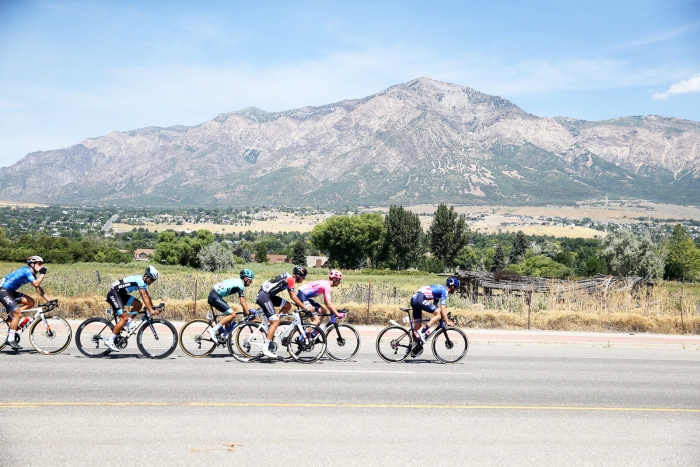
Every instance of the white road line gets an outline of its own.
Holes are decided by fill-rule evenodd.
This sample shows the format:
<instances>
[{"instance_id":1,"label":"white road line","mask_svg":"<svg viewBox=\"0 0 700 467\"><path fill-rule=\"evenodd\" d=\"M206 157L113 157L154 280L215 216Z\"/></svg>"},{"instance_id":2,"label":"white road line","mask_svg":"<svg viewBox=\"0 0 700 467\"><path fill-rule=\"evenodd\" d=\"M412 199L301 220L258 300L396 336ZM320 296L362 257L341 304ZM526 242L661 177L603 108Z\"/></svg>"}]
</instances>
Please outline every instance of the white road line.
<instances>
[{"instance_id":1,"label":"white road line","mask_svg":"<svg viewBox=\"0 0 700 467\"><path fill-rule=\"evenodd\" d=\"M281 372L303 372L326 373L365 373L388 374L406 374L429 375L433 376L436 375L472 375L475 373L449 372L426 372L404 371L367 370L332 370L310 369L287 369L265 368L240 368L241 371L258 371Z\"/></svg>"}]
</instances>

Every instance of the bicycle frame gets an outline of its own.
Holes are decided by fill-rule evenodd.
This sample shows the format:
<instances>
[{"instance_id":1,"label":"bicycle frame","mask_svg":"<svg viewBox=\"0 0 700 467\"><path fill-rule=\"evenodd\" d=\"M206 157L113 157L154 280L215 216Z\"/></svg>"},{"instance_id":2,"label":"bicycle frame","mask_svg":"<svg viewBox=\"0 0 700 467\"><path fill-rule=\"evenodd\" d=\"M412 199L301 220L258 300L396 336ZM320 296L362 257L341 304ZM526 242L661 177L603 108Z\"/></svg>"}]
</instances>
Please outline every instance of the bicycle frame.
<instances>
[{"instance_id":1,"label":"bicycle frame","mask_svg":"<svg viewBox=\"0 0 700 467\"><path fill-rule=\"evenodd\" d=\"M417 341L414 334L414 324L417 323L429 322L429 319L424 319L416 320L410 317L411 310L402 309L409 315L403 318L403 323L410 323L408 330L414 341L418 342ZM440 329L444 329L447 327L444 320L440 319L439 324L431 332L425 340L426 344L435 336ZM399 324L393 320L390 320L390 323L396 326L403 327ZM449 336L445 334L447 342L450 342ZM448 318L450 317L448 314Z\"/></svg>"},{"instance_id":2,"label":"bicycle frame","mask_svg":"<svg viewBox=\"0 0 700 467\"><path fill-rule=\"evenodd\" d=\"M49 311L48 307L49 308L53 309L52 305L44 304L38 307L30 309L20 311L22 314L27 313L35 313L33 317L31 317L29 322L25 326L20 329L19 328L16 330L16 334L21 335L25 330L30 328L33 323L39 319L41 319L49 332L52 332L46 320L45 315ZM9 323L11 320L11 316L9 312L4 320Z\"/></svg>"},{"instance_id":3,"label":"bicycle frame","mask_svg":"<svg viewBox=\"0 0 700 467\"><path fill-rule=\"evenodd\" d=\"M144 326L144 323L147 323L153 333L154 339L159 340L158 335L152 323L152 316L148 310L146 310L135 312L129 312L129 314L135 314L137 315L142 314L145 316L141 319L141 323L137 326L130 330L126 330L126 325L120 332L119 336L126 340L128 340L133 334L137 333L140 328ZM107 315L111 315L115 325L118 323L118 316L114 313L112 309L107 309L106 312ZM164 308L164 304L162 304L157 307L153 308L162 310ZM126 331L126 335L122 336L121 333Z\"/></svg>"},{"instance_id":4,"label":"bicycle frame","mask_svg":"<svg viewBox=\"0 0 700 467\"><path fill-rule=\"evenodd\" d=\"M253 344L260 347L260 352L262 352L262 344L258 344L256 338L259 337L260 329L264 330L264 339L267 339L267 333L269 330L269 320L262 311L260 314L262 321L256 329L244 342L249 348ZM273 341L277 341L279 337L280 344L296 327L304 338L309 339L303 329L303 323L298 311L295 311L290 314L295 318L285 332L274 336ZM257 342L250 342L254 340Z\"/></svg>"}]
</instances>

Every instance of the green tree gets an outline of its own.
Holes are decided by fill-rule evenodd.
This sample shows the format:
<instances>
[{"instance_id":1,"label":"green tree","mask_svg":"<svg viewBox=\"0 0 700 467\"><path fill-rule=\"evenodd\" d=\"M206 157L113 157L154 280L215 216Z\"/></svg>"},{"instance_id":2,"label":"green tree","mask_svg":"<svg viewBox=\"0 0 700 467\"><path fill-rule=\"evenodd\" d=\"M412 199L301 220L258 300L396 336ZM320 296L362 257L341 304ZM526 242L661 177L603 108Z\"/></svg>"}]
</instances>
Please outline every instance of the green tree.
<instances>
[{"instance_id":1,"label":"green tree","mask_svg":"<svg viewBox=\"0 0 700 467\"><path fill-rule=\"evenodd\" d=\"M526 259L521 264L511 265L507 268L522 275L550 278L556 278L563 279L573 275L574 274L574 270L545 256L534 256Z\"/></svg>"},{"instance_id":2,"label":"green tree","mask_svg":"<svg viewBox=\"0 0 700 467\"><path fill-rule=\"evenodd\" d=\"M419 216L400 206L391 205L388 214L384 220L384 224L386 232L386 240L390 249L389 250L396 260L397 269L407 268L416 263L422 252L422 243L423 231L420 222Z\"/></svg>"},{"instance_id":3,"label":"green tree","mask_svg":"<svg viewBox=\"0 0 700 467\"><path fill-rule=\"evenodd\" d=\"M509 264L517 264L523 261L528 247L527 239L525 235L522 231L518 231L513 241L512 248L509 255Z\"/></svg>"},{"instance_id":4,"label":"green tree","mask_svg":"<svg viewBox=\"0 0 700 467\"><path fill-rule=\"evenodd\" d=\"M478 256L474 249L469 246L466 246L460 251L455 260L457 265L460 269L469 270L476 270L480 265L480 261Z\"/></svg>"},{"instance_id":5,"label":"green tree","mask_svg":"<svg viewBox=\"0 0 700 467\"><path fill-rule=\"evenodd\" d=\"M378 261L384 239L384 223L380 214L362 214L349 216L333 216L326 221L315 226L311 233L311 240L314 246L329 255L330 261L342 268L357 268L362 266L368 258L374 266Z\"/></svg>"},{"instance_id":6,"label":"green tree","mask_svg":"<svg viewBox=\"0 0 700 467\"><path fill-rule=\"evenodd\" d=\"M505 255L501 245L499 244L496 246L492 261L491 271L498 271L504 269L506 265L505 260Z\"/></svg>"},{"instance_id":7,"label":"green tree","mask_svg":"<svg viewBox=\"0 0 700 467\"><path fill-rule=\"evenodd\" d=\"M306 264L306 247L303 241L299 240L300 241L295 242L293 246L292 262L296 265L300 265L305 266Z\"/></svg>"},{"instance_id":8,"label":"green tree","mask_svg":"<svg viewBox=\"0 0 700 467\"><path fill-rule=\"evenodd\" d=\"M665 277L672 279L698 280L700 273L700 250L699 250L683 225L679 224L674 226L672 234L668 244L668 254L665 265Z\"/></svg>"},{"instance_id":9,"label":"green tree","mask_svg":"<svg viewBox=\"0 0 700 467\"><path fill-rule=\"evenodd\" d=\"M443 261L433 256L422 256L418 263L418 269L428 272L433 273L443 273L445 269L445 265Z\"/></svg>"},{"instance_id":10,"label":"green tree","mask_svg":"<svg viewBox=\"0 0 700 467\"><path fill-rule=\"evenodd\" d=\"M574 256L569 252L564 250L557 253L553 258L553 260L570 268L573 268L574 264Z\"/></svg>"},{"instance_id":11,"label":"green tree","mask_svg":"<svg viewBox=\"0 0 700 467\"><path fill-rule=\"evenodd\" d=\"M624 276L638 276L650 278L663 277L666 252L652 241L648 235L637 235L627 228L621 228L609 233L601 243L603 249L601 255L606 261L609 269L612 274Z\"/></svg>"},{"instance_id":12,"label":"green tree","mask_svg":"<svg viewBox=\"0 0 700 467\"><path fill-rule=\"evenodd\" d=\"M458 215L452 206L448 209L445 204L440 204L435 213L433 221L428 231L430 250L433 255L441 260L449 267L453 266L457 255L463 247L467 245L470 233L465 221L464 216Z\"/></svg>"},{"instance_id":13,"label":"green tree","mask_svg":"<svg viewBox=\"0 0 700 467\"><path fill-rule=\"evenodd\" d=\"M201 268L206 271L218 271L232 268L235 264L233 255L230 249L226 244L216 242L201 248L197 256Z\"/></svg>"},{"instance_id":14,"label":"green tree","mask_svg":"<svg viewBox=\"0 0 700 467\"><path fill-rule=\"evenodd\" d=\"M249 249L245 248L241 251L241 258L247 263L253 262L252 255L251 251Z\"/></svg>"},{"instance_id":15,"label":"green tree","mask_svg":"<svg viewBox=\"0 0 700 467\"><path fill-rule=\"evenodd\" d=\"M268 251L267 244L265 241L261 241L255 244L255 258L256 262L261 263L268 262L269 259L267 255Z\"/></svg>"}]
</instances>

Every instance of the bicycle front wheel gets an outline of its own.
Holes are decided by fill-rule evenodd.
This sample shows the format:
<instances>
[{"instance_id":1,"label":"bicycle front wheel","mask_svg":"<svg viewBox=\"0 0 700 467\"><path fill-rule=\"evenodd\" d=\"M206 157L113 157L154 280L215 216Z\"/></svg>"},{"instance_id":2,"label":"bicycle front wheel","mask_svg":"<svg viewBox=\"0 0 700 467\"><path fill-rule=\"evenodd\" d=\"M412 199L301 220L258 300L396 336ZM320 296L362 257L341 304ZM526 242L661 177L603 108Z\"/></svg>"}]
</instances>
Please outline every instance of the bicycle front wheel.
<instances>
[{"instance_id":1,"label":"bicycle front wheel","mask_svg":"<svg viewBox=\"0 0 700 467\"><path fill-rule=\"evenodd\" d=\"M355 357L359 351L360 345L360 337L358 332L352 326L345 324L330 324L325 327L327 347L326 353L332 359L338 361L346 361Z\"/></svg>"},{"instance_id":2,"label":"bicycle front wheel","mask_svg":"<svg viewBox=\"0 0 700 467\"><path fill-rule=\"evenodd\" d=\"M43 319L39 319L34 322L30 329L30 342L36 351L46 355L57 354L65 350L70 344L72 337L72 330L69 324L65 319L55 316L47 316Z\"/></svg>"},{"instance_id":3,"label":"bicycle front wheel","mask_svg":"<svg viewBox=\"0 0 700 467\"><path fill-rule=\"evenodd\" d=\"M237 327L232 333L228 342L228 348L231 355L236 359L243 362L249 362L259 359L262 353L266 332L261 323L246 323Z\"/></svg>"},{"instance_id":4,"label":"bicycle front wheel","mask_svg":"<svg viewBox=\"0 0 700 467\"><path fill-rule=\"evenodd\" d=\"M389 326L381 331L376 340L376 349L379 356L384 360L391 363L398 362L405 360L410 353L413 344L413 340L408 330L399 326Z\"/></svg>"},{"instance_id":5,"label":"bicycle front wheel","mask_svg":"<svg viewBox=\"0 0 700 467\"><path fill-rule=\"evenodd\" d=\"M318 360L326 351L326 336L322 329L316 325L306 324L303 327L303 334L301 334L299 328L295 327L289 335L287 344L288 350L294 360L303 363L312 363Z\"/></svg>"},{"instance_id":6,"label":"bicycle front wheel","mask_svg":"<svg viewBox=\"0 0 700 467\"><path fill-rule=\"evenodd\" d=\"M432 342L432 350L435 357L443 363L455 363L461 360L466 354L468 350L468 340L464 332L457 328L449 327L437 331Z\"/></svg>"},{"instance_id":7,"label":"bicycle front wheel","mask_svg":"<svg viewBox=\"0 0 700 467\"><path fill-rule=\"evenodd\" d=\"M212 339L208 331L211 328L209 320L199 319L188 321L181 329L179 335L179 343L183 352L189 356L197 358L208 356L213 352L217 344Z\"/></svg>"},{"instance_id":8,"label":"bicycle front wheel","mask_svg":"<svg viewBox=\"0 0 700 467\"><path fill-rule=\"evenodd\" d=\"M169 321L162 319L153 319L150 326L147 322L143 323L137 334L137 344L142 354L150 358L159 359L167 357L174 351L178 344L178 336L175 328Z\"/></svg>"},{"instance_id":9,"label":"bicycle front wheel","mask_svg":"<svg viewBox=\"0 0 700 467\"><path fill-rule=\"evenodd\" d=\"M9 327L8 323L4 320L0 321L0 350L2 350L6 345L7 338L9 333Z\"/></svg>"},{"instance_id":10,"label":"bicycle front wheel","mask_svg":"<svg viewBox=\"0 0 700 467\"><path fill-rule=\"evenodd\" d=\"M103 357L112 351L105 345L104 340L109 338L112 332L114 326L109 320L102 318L96 317L88 319L81 324L76 331L76 345L79 351L84 355L91 358Z\"/></svg>"}]
</instances>

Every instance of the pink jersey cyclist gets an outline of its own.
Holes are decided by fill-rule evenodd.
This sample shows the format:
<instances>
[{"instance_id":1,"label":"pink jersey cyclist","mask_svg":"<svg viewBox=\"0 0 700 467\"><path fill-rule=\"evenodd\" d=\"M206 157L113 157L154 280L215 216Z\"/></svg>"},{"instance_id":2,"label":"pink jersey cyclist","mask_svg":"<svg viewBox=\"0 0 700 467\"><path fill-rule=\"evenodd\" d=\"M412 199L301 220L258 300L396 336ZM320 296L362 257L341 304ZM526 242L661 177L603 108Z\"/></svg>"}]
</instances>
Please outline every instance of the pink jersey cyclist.
<instances>
[{"instance_id":1,"label":"pink jersey cyclist","mask_svg":"<svg viewBox=\"0 0 700 467\"><path fill-rule=\"evenodd\" d=\"M307 308L310 304L316 311L312 316L310 320L313 324L320 325L323 318L316 315L323 307L311 298L323 296L326 308L334 315L340 318L346 317L344 313L339 313L331 300L331 288L338 286L342 278L342 272L333 269L329 273L329 280L319 280L308 283L301 286L297 295Z\"/></svg>"}]
</instances>

